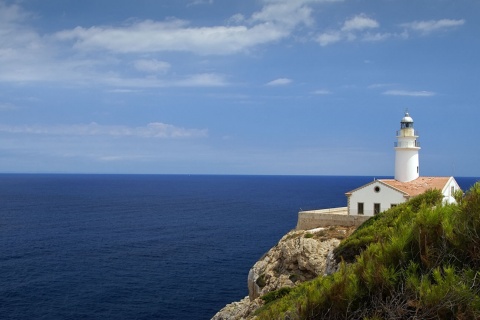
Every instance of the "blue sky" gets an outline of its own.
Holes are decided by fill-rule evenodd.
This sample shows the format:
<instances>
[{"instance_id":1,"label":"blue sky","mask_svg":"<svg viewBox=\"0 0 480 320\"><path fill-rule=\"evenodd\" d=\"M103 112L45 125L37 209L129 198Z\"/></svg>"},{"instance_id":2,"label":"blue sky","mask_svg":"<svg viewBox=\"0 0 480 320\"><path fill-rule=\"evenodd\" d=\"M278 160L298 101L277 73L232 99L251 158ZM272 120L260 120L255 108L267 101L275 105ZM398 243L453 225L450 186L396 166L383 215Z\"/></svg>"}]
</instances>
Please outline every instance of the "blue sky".
<instances>
[{"instance_id":1,"label":"blue sky","mask_svg":"<svg viewBox=\"0 0 480 320\"><path fill-rule=\"evenodd\" d=\"M408 109L420 134L420 175L480 176L480 150L477 140L480 93L480 2L476 0L175 0L84 0L0 0L0 172L239 174L373 175L392 176L394 172L394 141L404 110Z\"/></svg>"}]
</instances>

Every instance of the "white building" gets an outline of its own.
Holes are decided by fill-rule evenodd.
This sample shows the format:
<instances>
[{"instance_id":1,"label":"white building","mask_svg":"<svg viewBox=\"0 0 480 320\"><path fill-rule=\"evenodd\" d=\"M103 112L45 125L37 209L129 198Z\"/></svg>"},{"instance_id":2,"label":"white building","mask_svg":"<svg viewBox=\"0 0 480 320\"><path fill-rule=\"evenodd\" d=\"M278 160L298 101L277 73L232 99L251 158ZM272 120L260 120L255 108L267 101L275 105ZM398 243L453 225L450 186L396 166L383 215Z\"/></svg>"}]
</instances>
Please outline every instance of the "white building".
<instances>
[{"instance_id":1,"label":"white building","mask_svg":"<svg viewBox=\"0 0 480 320\"><path fill-rule=\"evenodd\" d=\"M414 129L413 120L407 112L401 121L400 129L397 133L397 141L395 144L395 179L379 179L346 193L348 201L348 215L359 215L372 216L399 204L430 189L436 189L441 190L444 196L444 201L450 203L455 202L454 195L455 191L461 189L453 177L420 177L419 157L418 153L420 149L420 145L418 141L418 132Z\"/></svg>"}]
</instances>

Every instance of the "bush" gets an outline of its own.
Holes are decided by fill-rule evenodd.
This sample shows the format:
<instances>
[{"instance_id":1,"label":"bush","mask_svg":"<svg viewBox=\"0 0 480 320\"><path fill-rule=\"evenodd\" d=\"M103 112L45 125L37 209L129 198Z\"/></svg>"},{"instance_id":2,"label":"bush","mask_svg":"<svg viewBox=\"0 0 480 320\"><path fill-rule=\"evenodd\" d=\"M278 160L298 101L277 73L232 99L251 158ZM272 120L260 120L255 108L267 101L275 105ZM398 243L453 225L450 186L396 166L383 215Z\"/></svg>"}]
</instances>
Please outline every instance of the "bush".
<instances>
[{"instance_id":1,"label":"bush","mask_svg":"<svg viewBox=\"0 0 480 320\"><path fill-rule=\"evenodd\" d=\"M340 260L344 259L350 263L341 262L339 271L332 275L318 278L288 290L288 294L275 293L269 298L269 302L258 315L258 319L443 319L480 319L480 254L480 184L475 184L458 205L442 205L440 192L430 191L403 204L389 210L369 220L339 246L335 253Z\"/></svg>"},{"instance_id":2,"label":"bush","mask_svg":"<svg viewBox=\"0 0 480 320\"><path fill-rule=\"evenodd\" d=\"M277 290L273 291L272 291L262 296L261 298L265 303L269 303L278 299L290 293L291 289L290 287L284 287Z\"/></svg>"}]
</instances>

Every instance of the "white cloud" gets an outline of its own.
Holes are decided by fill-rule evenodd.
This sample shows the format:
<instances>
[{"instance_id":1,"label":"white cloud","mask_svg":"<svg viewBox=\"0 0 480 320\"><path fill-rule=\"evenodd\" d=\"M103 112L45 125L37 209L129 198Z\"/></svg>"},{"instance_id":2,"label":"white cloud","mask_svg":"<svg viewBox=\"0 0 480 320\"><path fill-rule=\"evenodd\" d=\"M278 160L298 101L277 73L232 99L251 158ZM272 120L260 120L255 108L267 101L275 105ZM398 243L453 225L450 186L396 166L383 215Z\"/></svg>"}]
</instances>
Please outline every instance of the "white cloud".
<instances>
[{"instance_id":1,"label":"white cloud","mask_svg":"<svg viewBox=\"0 0 480 320\"><path fill-rule=\"evenodd\" d=\"M197 27L193 26L187 21L173 18L165 21L144 20L118 26L77 27L73 29L65 30L55 33L54 38L60 41L72 42L74 48L81 50L105 50L115 53L151 53L169 51L189 52L202 55L225 55L245 52L259 45L271 43L287 37L300 25L313 26L312 9L310 5L314 3L343 1L341 0L264 0L262 9L255 12L248 18L241 14L235 14L227 21L237 25L221 26Z\"/></svg>"},{"instance_id":2,"label":"white cloud","mask_svg":"<svg viewBox=\"0 0 480 320\"><path fill-rule=\"evenodd\" d=\"M55 33L55 38L60 41L72 41L74 48L81 50L105 50L115 53L151 53L169 51L177 51L190 52L203 55L219 55L232 54L246 51L258 45L276 41L287 36L291 30L269 23L258 24L251 27L239 26L192 27L185 21L176 19L162 22L147 20L124 26L109 26L85 28L80 27Z\"/></svg>"},{"instance_id":3,"label":"white cloud","mask_svg":"<svg viewBox=\"0 0 480 320\"><path fill-rule=\"evenodd\" d=\"M439 20L417 21L407 23L400 25L411 30L419 32L423 34L428 34L437 31L454 28L466 24L464 19L457 20L447 19L443 19Z\"/></svg>"},{"instance_id":4,"label":"white cloud","mask_svg":"<svg viewBox=\"0 0 480 320\"><path fill-rule=\"evenodd\" d=\"M380 23L364 14L360 14L348 19L347 19L339 29L332 29L319 34L316 38L316 40L322 47L342 41L353 41L355 40L369 42L378 42L393 38L402 39L409 39L409 31L415 31L424 35L426 35L436 31L445 30L460 26L464 24L465 20L462 19L458 20L444 19L440 20L418 21L401 24L400 26L406 29L401 32L373 32L373 29L377 29L380 28Z\"/></svg>"},{"instance_id":5,"label":"white cloud","mask_svg":"<svg viewBox=\"0 0 480 320\"><path fill-rule=\"evenodd\" d=\"M434 96L437 94L435 92L427 91L416 91L398 90L388 90L382 93L385 95L403 96L420 97L429 97Z\"/></svg>"},{"instance_id":6,"label":"white cloud","mask_svg":"<svg viewBox=\"0 0 480 320\"><path fill-rule=\"evenodd\" d=\"M204 73L202 74L198 74L192 75L182 80L179 80L173 83L176 85L174 86L201 87L224 86L228 84L223 76L218 74L208 73Z\"/></svg>"},{"instance_id":7,"label":"white cloud","mask_svg":"<svg viewBox=\"0 0 480 320\"><path fill-rule=\"evenodd\" d=\"M137 70L149 73L165 73L170 69L171 65L168 63L164 61L159 61L155 59L142 59L134 61L134 66Z\"/></svg>"},{"instance_id":8,"label":"white cloud","mask_svg":"<svg viewBox=\"0 0 480 320\"><path fill-rule=\"evenodd\" d=\"M373 42L378 41L383 41L391 37L392 35L389 33L365 33L363 36L362 40L365 41Z\"/></svg>"},{"instance_id":9,"label":"white cloud","mask_svg":"<svg viewBox=\"0 0 480 320\"><path fill-rule=\"evenodd\" d=\"M264 1L267 3L262 9L262 10L253 14L251 20L254 22L265 22L277 24L280 27L285 27L292 28L299 24L311 25L313 22L311 15L312 9L305 5L313 1Z\"/></svg>"},{"instance_id":10,"label":"white cloud","mask_svg":"<svg viewBox=\"0 0 480 320\"><path fill-rule=\"evenodd\" d=\"M326 46L341 41L351 41L358 40L371 42L384 40L390 37L391 35L387 33L376 32L378 33L372 33L368 30L379 28L380 24L375 20L364 14L359 14L345 21L340 29L327 31L320 34L316 37L316 41L322 46Z\"/></svg>"},{"instance_id":11,"label":"white cloud","mask_svg":"<svg viewBox=\"0 0 480 320\"><path fill-rule=\"evenodd\" d=\"M343 26L340 31L348 32L367 29L378 28L380 24L376 21L368 17L364 14L360 14L350 19L345 21Z\"/></svg>"},{"instance_id":12,"label":"white cloud","mask_svg":"<svg viewBox=\"0 0 480 320\"><path fill-rule=\"evenodd\" d=\"M108 75L100 79L96 79L96 81L109 86L127 88L131 89L134 88L140 89L141 88L152 88L175 87L219 87L228 85L228 83L223 75L211 73L203 73L199 74L194 74L181 77L170 78L167 80L154 77L135 78L125 77L115 74Z\"/></svg>"},{"instance_id":13,"label":"white cloud","mask_svg":"<svg viewBox=\"0 0 480 320\"><path fill-rule=\"evenodd\" d=\"M330 44L332 44L338 42L342 40L342 35L340 32L334 31L330 31L332 32L328 32L320 34L317 38L317 42L322 46L326 46Z\"/></svg>"},{"instance_id":14,"label":"white cloud","mask_svg":"<svg viewBox=\"0 0 480 320\"><path fill-rule=\"evenodd\" d=\"M186 52L201 55L228 55L248 52L260 46L284 39L292 35L298 26L313 26L313 4L325 2L335 2L344 0L262 0L260 9L249 16L235 14L226 25L194 26L188 21L172 18L161 21L149 20L128 20L122 24L114 25L82 26L52 33L41 34L28 24L33 15L25 10L19 5L9 5L4 1L0 0L0 34L2 38L0 45L0 82L60 82L64 84L87 85L97 84L118 87L146 88L182 86L223 86L228 84L223 76L210 69L185 71L181 74L168 62L155 59L145 59L149 54L179 52ZM144 79L136 74L130 74L131 70L126 66L132 66L138 71L146 73ZM190 4L213 4L212 0L190 1ZM176 76L165 77L167 73Z\"/></svg>"},{"instance_id":15,"label":"white cloud","mask_svg":"<svg viewBox=\"0 0 480 320\"><path fill-rule=\"evenodd\" d=\"M200 138L208 136L208 129L189 129L159 122L154 122L142 127L115 126L109 125L100 125L96 123L73 125L43 126L32 126L26 125L22 126L0 125L0 132L16 134L51 135L72 136L101 136L124 137L157 138L171 139L180 138Z\"/></svg>"},{"instance_id":16,"label":"white cloud","mask_svg":"<svg viewBox=\"0 0 480 320\"><path fill-rule=\"evenodd\" d=\"M281 86L290 84L292 81L291 79L285 78L280 78L273 80L267 83L266 85L269 86Z\"/></svg>"}]
</instances>

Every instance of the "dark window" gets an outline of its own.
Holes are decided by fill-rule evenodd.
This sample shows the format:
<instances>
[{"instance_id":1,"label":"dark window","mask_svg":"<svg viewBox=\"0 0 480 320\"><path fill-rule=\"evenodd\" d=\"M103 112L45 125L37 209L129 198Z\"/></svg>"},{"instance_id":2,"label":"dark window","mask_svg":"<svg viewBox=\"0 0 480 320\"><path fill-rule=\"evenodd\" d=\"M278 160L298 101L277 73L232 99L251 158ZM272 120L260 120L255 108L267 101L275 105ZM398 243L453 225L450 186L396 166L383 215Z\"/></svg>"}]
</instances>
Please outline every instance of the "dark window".
<instances>
[{"instance_id":1,"label":"dark window","mask_svg":"<svg viewBox=\"0 0 480 320\"><path fill-rule=\"evenodd\" d=\"M397 204L391 204L391 208L393 208L397 206Z\"/></svg>"},{"instance_id":2,"label":"dark window","mask_svg":"<svg viewBox=\"0 0 480 320\"><path fill-rule=\"evenodd\" d=\"M358 203L357 208L357 214L362 215L364 214L364 203Z\"/></svg>"},{"instance_id":3,"label":"dark window","mask_svg":"<svg viewBox=\"0 0 480 320\"><path fill-rule=\"evenodd\" d=\"M374 215L375 215L379 213L380 213L380 207L381 209L380 204L381 203L374 203Z\"/></svg>"}]
</instances>

